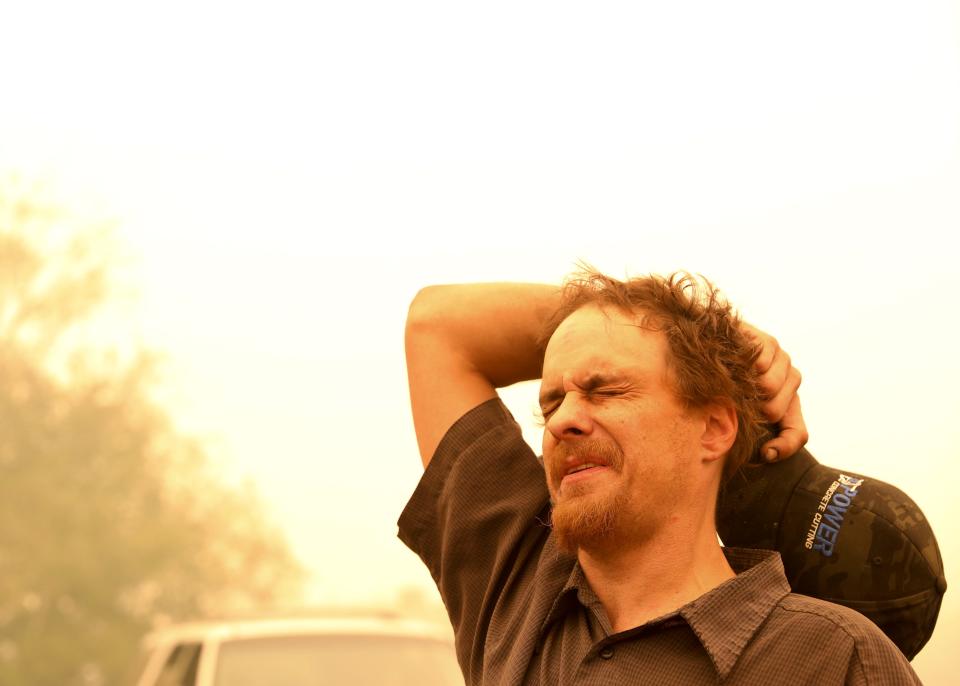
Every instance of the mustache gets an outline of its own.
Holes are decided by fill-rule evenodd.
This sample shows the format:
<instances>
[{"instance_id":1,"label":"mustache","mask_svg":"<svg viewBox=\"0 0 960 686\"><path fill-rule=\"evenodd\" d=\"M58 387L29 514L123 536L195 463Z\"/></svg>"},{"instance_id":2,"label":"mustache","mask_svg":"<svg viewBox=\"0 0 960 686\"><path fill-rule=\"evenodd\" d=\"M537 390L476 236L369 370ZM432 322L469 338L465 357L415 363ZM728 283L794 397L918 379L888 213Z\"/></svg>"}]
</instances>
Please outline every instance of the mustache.
<instances>
[{"instance_id":1,"label":"mustache","mask_svg":"<svg viewBox=\"0 0 960 686\"><path fill-rule=\"evenodd\" d=\"M590 461L600 461L617 471L621 471L624 461L623 452L617 444L611 441L602 439L589 439L589 440L569 442L565 441L558 443L548 456L544 455L544 460L547 471L552 483L559 484L565 474L568 462L577 460Z\"/></svg>"}]
</instances>

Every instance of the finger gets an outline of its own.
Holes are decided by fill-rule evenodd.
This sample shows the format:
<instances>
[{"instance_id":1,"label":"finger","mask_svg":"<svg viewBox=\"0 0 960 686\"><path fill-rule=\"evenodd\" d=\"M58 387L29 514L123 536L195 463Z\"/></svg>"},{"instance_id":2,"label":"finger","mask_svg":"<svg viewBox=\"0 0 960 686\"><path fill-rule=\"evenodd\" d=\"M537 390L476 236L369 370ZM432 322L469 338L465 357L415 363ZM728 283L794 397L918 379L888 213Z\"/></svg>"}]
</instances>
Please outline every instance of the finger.
<instances>
[{"instance_id":1,"label":"finger","mask_svg":"<svg viewBox=\"0 0 960 686\"><path fill-rule=\"evenodd\" d=\"M740 322L744 331L752 340L761 345L761 351L754 365L760 374L764 374L771 366L780 348L778 341L773 337L759 329L745 322Z\"/></svg>"},{"instance_id":2,"label":"finger","mask_svg":"<svg viewBox=\"0 0 960 686\"><path fill-rule=\"evenodd\" d=\"M798 369L791 367L776 393L765 402L762 408L764 414L769 421L776 422L780 422L789 410L790 405L798 390L802 381L802 376Z\"/></svg>"},{"instance_id":3,"label":"finger","mask_svg":"<svg viewBox=\"0 0 960 686\"><path fill-rule=\"evenodd\" d=\"M772 462L789 457L798 451L807 441L809 436L805 422L803 418L800 403L799 395L794 395L787 411L782 418L778 435L763 445L761 452L765 459Z\"/></svg>"},{"instance_id":4,"label":"finger","mask_svg":"<svg viewBox=\"0 0 960 686\"><path fill-rule=\"evenodd\" d=\"M790 356L784 350L780 349L776 354L770 366L765 373L762 374L759 380L759 384L761 389L768 398L776 396L786 384L792 369L791 360Z\"/></svg>"}]
</instances>

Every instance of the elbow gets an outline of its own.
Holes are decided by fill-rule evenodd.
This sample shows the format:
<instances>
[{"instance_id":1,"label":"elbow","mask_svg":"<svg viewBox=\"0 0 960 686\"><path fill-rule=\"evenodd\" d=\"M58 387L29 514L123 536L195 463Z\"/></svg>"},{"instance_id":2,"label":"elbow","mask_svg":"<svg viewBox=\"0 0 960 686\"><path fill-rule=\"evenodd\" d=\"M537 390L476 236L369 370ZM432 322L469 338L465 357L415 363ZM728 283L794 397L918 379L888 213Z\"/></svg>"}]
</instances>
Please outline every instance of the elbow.
<instances>
[{"instance_id":1,"label":"elbow","mask_svg":"<svg viewBox=\"0 0 960 686\"><path fill-rule=\"evenodd\" d=\"M430 332L435 332L441 329L444 318L444 308L445 294L449 287L442 286L428 286L421 289L415 296L409 305L406 322L406 333L408 338L419 333Z\"/></svg>"},{"instance_id":2,"label":"elbow","mask_svg":"<svg viewBox=\"0 0 960 686\"><path fill-rule=\"evenodd\" d=\"M439 360L461 348L456 331L455 310L457 303L450 296L450 287L440 286L428 286L419 291L409 305L404 334L404 344L408 370L423 367L433 367Z\"/></svg>"}]
</instances>

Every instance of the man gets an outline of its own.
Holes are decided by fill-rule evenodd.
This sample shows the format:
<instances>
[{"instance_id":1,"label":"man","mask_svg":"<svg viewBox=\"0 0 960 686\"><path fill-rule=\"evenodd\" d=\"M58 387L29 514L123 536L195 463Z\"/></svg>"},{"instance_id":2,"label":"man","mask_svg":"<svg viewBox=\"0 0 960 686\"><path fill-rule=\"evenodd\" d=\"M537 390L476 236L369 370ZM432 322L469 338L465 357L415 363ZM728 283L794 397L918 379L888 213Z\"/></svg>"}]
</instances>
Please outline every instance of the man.
<instances>
[{"instance_id":1,"label":"man","mask_svg":"<svg viewBox=\"0 0 960 686\"><path fill-rule=\"evenodd\" d=\"M716 496L724 477L757 451L774 460L799 450L807 438L796 392L800 378L774 340L741 324L712 287L685 276L640 278L622 282L592 272L570 282L561 294L548 285L482 284L427 288L411 304L406 339L412 409L425 475L400 519L400 537L423 558L438 584L455 631L458 657L468 684L767 683L918 683L906 659L871 622L847 608L791 594L777 553L720 548L715 533ZM540 405L545 424L542 469L494 389L541 377ZM767 421L780 424L777 436L766 435Z\"/></svg>"}]
</instances>

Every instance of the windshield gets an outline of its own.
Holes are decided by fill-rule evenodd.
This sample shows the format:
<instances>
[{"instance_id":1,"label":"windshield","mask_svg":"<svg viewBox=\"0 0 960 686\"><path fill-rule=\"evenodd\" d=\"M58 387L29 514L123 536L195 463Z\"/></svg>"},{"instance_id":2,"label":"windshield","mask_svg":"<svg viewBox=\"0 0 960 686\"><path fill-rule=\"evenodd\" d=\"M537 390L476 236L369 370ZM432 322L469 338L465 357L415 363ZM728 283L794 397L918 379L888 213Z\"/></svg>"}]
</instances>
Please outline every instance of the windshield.
<instances>
[{"instance_id":1,"label":"windshield","mask_svg":"<svg viewBox=\"0 0 960 686\"><path fill-rule=\"evenodd\" d=\"M370 636L312 635L233 640L223 643L220 648L214 686L260 686L265 683L280 686L464 686L452 645L438 640L397 636Z\"/></svg>"}]
</instances>

